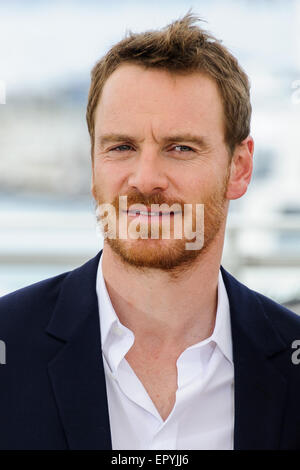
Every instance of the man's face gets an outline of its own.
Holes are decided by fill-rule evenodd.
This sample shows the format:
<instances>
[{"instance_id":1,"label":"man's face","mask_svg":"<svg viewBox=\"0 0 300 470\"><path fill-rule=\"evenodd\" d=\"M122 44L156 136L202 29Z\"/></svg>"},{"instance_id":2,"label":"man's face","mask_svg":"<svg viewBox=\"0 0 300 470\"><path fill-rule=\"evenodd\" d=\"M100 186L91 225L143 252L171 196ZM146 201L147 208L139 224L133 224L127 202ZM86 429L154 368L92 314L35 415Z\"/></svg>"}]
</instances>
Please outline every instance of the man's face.
<instances>
[{"instance_id":1,"label":"man's face","mask_svg":"<svg viewBox=\"0 0 300 470\"><path fill-rule=\"evenodd\" d=\"M213 80L201 73L194 73L186 75L172 74L163 70L148 69L132 64L126 64L119 67L106 81L95 115L95 136L92 191L97 204L110 203L116 208L117 222L127 219L128 227L136 218L131 214L119 210L119 196L127 196L127 207L137 203L145 204L150 210L151 204L179 204L184 215L184 204L193 205L192 227L196 229L196 204L204 204L204 243L202 249L186 250L186 243L191 241L186 238L182 227L183 237L179 239L174 237L175 218L181 214L171 215L171 230L169 240L162 237L163 216L139 216L140 227L148 223L149 238L132 239L127 231L127 238L121 238L117 227L117 237L104 240L124 262L139 268L153 268L171 271L189 266L207 250L225 225L228 203L226 196L230 161L224 137L223 109L217 86ZM151 239L150 224L159 225L159 238Z\"/></svg>"}]
</instances>

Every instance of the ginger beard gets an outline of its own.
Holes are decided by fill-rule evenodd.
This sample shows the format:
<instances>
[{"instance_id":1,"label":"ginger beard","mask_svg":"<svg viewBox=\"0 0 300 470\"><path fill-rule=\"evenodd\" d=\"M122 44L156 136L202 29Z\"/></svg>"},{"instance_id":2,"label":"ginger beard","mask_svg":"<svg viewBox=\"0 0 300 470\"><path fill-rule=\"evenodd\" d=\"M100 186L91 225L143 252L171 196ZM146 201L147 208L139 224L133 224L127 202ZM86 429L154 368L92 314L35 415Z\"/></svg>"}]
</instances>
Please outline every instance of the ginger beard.
<instances>
[{"instance_id":1,"label":"ginger beard","mask_svg":"<svg viewBox=\"0 0 300 470\"><path fill-rule=\"evenodd\" d=\"M230 172L229 167L221 185L219 184L208 194L204 194L201 201L186 202L181 200L168 200L160 193L149 195L143 195L142 193L134 191L127 194L127 209L134 204L142 204L150 208L152 204L167 204L171 206L178 203L181 207L182 215L182 222L183 224L184 204L192 204L193 209L192 216L192 228L194 232L196 228L196 217L195 204L204 204L204 240L201 249L186 250L186 243L191 243L193 240L185 238L184 228L182 228L182 238L178 239L174 238L174 230L173 220L170 221L170 239L163 239L162 234L162 222L159 222L159 237L156 239L151 238L151 222L148 222L148 238L131 239L127 232L127 239L123 239L119 238L119 221L120 217L128 217L128 227L133 219L123 213L119 212L119 195L115 197L113 201L108 201L96 188L95 191L97 197L96 208L100 205L109 202L115 208L117 221L116 228L116 237L111 238L106 232L105 241L124 264L129 265L143 271L148 268L167 271L175 277L193 265L206 252L218 233L226 217L226 194ZM104 236L106 231L102 221L103 217L96 216L101 231Z\"/></svg>"}]
</instances>

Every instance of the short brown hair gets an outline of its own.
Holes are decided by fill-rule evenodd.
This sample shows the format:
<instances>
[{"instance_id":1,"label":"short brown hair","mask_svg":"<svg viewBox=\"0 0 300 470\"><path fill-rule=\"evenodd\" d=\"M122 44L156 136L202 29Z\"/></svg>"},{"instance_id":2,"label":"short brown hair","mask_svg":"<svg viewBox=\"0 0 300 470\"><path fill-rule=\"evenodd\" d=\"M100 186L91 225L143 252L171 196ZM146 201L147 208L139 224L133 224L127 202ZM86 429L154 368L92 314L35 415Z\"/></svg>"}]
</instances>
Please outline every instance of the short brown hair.
<instances>
[{"instance_id":1,"label":"short brown hair","mask_svg":"<svg viewBox=\"0 0 300 470\"><path fill-rule=\"evenodd\" d=\"M224 132L225 142L231 155L236 145L242 142L250 134L251 105L250 100L250 86L248 77L238 63L237 59L213 36L205 30L193 24L200 20L189 11L182 19L177 20L160 30L153 30L136 34L131 32L122 40L116 44L96 63L91 72L91 83L88 98L86 117L91 140L91 151L93 159L94 139L94 114L104 85L109 76L123 63L130 63L149 68L163 69L175 73L182 73L186 74L197 71L205 73L215 80L218 86L223 103L224 115Z\"/></svg>"}]
</instances>

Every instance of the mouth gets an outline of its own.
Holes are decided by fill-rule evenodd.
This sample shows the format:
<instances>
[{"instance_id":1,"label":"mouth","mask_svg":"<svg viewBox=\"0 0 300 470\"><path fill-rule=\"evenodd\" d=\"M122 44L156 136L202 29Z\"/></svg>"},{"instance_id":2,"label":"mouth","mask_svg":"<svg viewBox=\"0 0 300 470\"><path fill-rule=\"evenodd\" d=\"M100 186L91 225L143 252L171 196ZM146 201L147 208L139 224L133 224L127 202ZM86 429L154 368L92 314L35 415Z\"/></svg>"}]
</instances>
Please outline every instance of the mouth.
<instances>
[{"instance_id":1,"label":"mouth","mask_svg":"<svg viewBox=\"0 0 300 470\"><path fill-rule=\"evenodd\" d=\"M170 212L154 211L150 211L150 209L146 211L137 211L139 210L133 211L128 210L126 211L122 211L122 212L127 214L129 218L134 218L139 217L142 221L143 219L152 220L161 219L168 216L171 218L175 215L181 213L181 211Z\"/></svg>"}]
</instances>

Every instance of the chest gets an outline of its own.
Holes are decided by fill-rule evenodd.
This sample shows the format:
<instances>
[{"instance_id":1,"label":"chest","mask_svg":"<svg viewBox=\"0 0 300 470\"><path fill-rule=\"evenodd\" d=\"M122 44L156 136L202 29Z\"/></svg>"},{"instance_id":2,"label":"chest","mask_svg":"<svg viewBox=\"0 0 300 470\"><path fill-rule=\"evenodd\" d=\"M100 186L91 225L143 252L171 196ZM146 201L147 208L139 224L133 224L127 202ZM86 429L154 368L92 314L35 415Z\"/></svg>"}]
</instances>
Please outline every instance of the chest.
<instances>
[{"instance_id":1,"label":"chest","mask_svg":"<svg viewBox=\"0 0 300 470\"><path fill-rule=\"evenodd\" d=\"M129 352L125 357L127 361L143 385L163 420L166 420L173 408L176 400L177 380L177 372L176 361L155 360L148 358L137 356Z\"/></svg>"}]
</instances>

